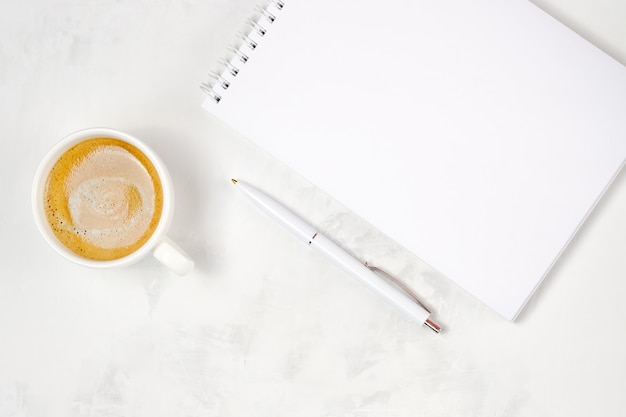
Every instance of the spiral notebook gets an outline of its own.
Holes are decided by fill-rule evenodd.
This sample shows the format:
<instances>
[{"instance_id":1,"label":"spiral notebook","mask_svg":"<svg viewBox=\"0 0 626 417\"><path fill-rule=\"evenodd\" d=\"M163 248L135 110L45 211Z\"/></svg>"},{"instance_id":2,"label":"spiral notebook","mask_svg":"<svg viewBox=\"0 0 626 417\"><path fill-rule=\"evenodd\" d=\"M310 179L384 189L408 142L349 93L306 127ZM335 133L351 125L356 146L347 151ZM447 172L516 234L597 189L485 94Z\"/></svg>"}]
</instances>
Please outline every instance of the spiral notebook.
<instances>
[{"instance_id":1,"label":"spiral notebook","mask_svg":"<svg viewBox=\"0 0 626 417\"><path fill-rule=\"evenodd\" d=\"M626 148L626 68L525 0L371 1L279 0L259 4L230 47L202 87L208 94L202 106L246 136L509 320L513 321L624 164Z\"/></svg>"}]
</instances>

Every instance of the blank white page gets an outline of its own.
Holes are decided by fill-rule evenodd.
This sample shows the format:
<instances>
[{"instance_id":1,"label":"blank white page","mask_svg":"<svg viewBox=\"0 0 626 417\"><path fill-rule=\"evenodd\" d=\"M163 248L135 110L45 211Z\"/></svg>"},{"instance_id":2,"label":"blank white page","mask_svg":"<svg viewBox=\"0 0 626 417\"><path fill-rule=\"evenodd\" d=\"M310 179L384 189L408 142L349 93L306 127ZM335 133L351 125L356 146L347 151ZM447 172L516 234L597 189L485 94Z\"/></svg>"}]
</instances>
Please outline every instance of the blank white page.
<instances>
[{"instance_id":1,"label":"blank white page","mask_svg":"<svg viewBox=\"0 0 626 417\"><path fill-rule=\"evenodd\" d=\"M626 68L525 0L372 1L288 0L267 32L226 91L216 88L223 99L217 104L208 98L203 106L508 319L513 320L558 257L623 164L626 156Z\"/></svg>"}]
</instances>

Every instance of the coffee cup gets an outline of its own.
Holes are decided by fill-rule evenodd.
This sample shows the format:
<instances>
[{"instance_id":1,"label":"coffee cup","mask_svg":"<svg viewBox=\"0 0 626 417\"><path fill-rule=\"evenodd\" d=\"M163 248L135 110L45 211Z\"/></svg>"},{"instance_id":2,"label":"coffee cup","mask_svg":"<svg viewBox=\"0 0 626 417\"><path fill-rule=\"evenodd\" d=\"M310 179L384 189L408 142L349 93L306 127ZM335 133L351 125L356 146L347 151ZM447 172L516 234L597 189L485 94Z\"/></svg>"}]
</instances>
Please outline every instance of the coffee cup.
<instances>
[{"instance_id":1,"label":"coffee cup","mask_svg":"<svg viewBox=\"0 0 626 417\"><path fill-rule=\"evenodd\" d=\"M91 128L75 132L62 139L45 155L36 172L32 192L32 208L36 224L48 244L63 257L81 265L97 268L112 268L130 265L151 254L163 264L179 275L183 275L192 270L194 264L190 257L167 236L174 209L174 196L172 183L166 168L159 156L144 143L130 134L107 128Z\"/></svg>"}]
</instances>

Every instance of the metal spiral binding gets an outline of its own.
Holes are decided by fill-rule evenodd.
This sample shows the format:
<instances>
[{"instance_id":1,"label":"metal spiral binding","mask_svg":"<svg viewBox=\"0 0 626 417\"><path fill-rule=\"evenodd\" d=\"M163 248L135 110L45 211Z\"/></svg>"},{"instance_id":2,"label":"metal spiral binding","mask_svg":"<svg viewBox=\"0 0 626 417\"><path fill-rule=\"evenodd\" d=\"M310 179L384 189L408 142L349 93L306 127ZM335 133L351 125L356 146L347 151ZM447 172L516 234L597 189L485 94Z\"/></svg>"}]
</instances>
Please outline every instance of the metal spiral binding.
<instances>
[{"instance_id":1,"label":"metal spiral binding","mask_svg":"<svg viewBox=\"0 0 626 417\"><path fill-rule=\"evenodd\" d=\"M201 90L205 92L215 103L220 103L223 94L230 86L233 78L237 76L242 65L246 63L250 59L250 55L257 47L261 39L266 33L269 27L276 19L277 14L282 10L285 4L283 0L267 0L264 4L255 7L253 16L246 21L246 27L244 31L237 34L238 44L232 45L227 48L229 55L218 60L218 68L209 73L209 79L200 85Z\"/></svg>"},{"instance_id":2,"label":"metal spiral binding","mask_svg":"<svg viewBox=\"0 0 626 417\"><path fill-rule=\"evenodd\" d=\"M238 38L246 43L251 50L255 50L258 45L258 42L257 42L245 34L241 32L237 34Z\"/></svg>"}]
</instances>

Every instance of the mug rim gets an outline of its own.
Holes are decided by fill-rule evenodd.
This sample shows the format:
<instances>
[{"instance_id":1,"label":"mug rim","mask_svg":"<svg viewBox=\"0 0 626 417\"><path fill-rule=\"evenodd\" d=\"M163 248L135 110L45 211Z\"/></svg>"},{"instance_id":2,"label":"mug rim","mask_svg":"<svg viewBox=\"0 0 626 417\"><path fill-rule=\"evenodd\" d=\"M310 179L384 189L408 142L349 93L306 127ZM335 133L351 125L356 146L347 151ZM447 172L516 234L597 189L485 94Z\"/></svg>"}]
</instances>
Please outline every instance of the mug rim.
<instances>
[{"instance_id":1,"label":"mug rim","mask_svg":"<svg viewBox=\"0 0 626 417\"><path fill-rule=\"evenodd\" d=\"M174 199L172 182L166 167L158 154L142 141L131 134L115 129L103 127L93 127L79 130L67 135L54 144L41 160L35 172L31 193L31 199L32 209L36 224L43 237L52 248L63 257L80 265L96 268L110 268L129 265L136 262L146 256L165 236L169 228L173 215ZM83 257L74 252L63 244L55 235L46 218L44 210L43 195L49 172L62 154L73 146L86 140L100 137L108 137L129 143L141 151L152 163L161 182L163 198L163 205L161 215L158 223L152 234L144 244L131 253L119 258L111 260L96 260Z\"/></svg>"}]
</instances>

